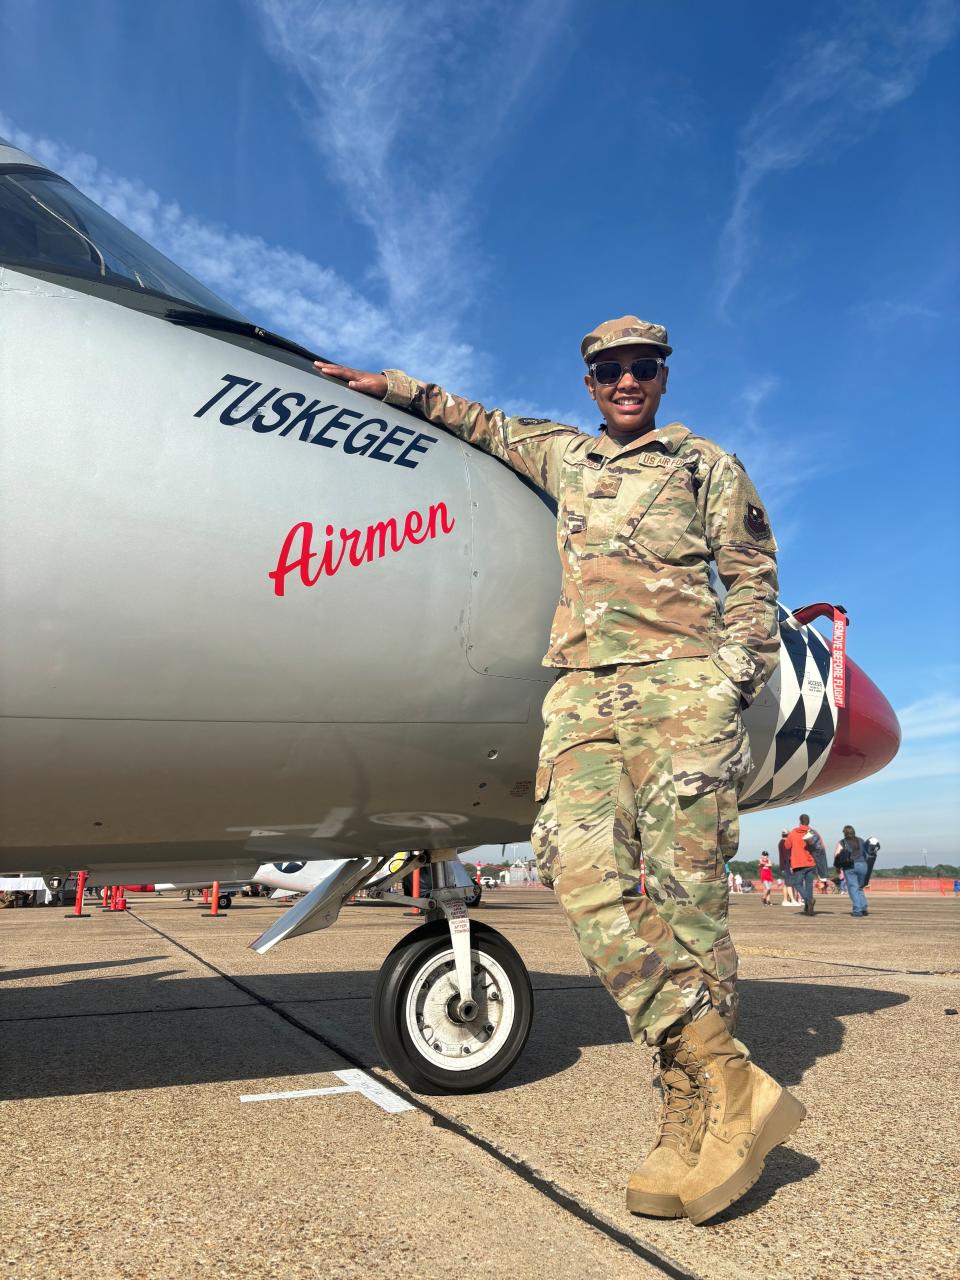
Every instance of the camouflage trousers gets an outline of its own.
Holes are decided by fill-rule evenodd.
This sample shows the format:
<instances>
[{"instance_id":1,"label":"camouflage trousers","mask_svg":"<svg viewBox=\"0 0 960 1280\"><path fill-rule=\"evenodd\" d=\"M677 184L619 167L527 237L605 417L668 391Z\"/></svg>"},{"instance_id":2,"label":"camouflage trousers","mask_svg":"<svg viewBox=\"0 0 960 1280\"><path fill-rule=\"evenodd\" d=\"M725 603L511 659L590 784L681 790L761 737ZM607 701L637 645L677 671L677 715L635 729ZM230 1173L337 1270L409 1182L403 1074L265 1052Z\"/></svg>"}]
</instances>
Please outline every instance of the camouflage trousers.
<instances>
[{"instance_id":1,"label":"camouflage trousers","mask_svg":"<svg viewBox=\"0 0 960 1280\"><path fill-rule=\"evenodd\" d=\"M736 853L738 843L737 782L750 768L749 748L739 712L740 691L710 658L685 658L644 664L568 671L554 684L544 702L544 733L537 779L537 797L543 804L531 837L542 881L554 890L588 964L625 1013L633 1040L657 1046L671 1026L715 1006L733 1031L736 1014L737 955L728 931L728 887L722 864ZM642 851L647 894L639 889Z\"/></svg>"}]
</instances>

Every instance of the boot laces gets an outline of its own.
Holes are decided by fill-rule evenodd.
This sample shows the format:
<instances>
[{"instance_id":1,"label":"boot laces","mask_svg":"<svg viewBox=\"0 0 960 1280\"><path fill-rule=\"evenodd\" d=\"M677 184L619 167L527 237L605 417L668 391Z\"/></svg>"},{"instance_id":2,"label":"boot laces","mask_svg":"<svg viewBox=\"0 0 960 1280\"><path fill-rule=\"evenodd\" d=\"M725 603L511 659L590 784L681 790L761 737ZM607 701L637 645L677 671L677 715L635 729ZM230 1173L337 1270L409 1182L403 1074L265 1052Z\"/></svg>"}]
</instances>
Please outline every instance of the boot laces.
<instances>
[{"instance_id":1,"label":"boot laces","mask_svg":"<svg viewBox=\"0 0 960 1280\"><path fill-rule=\"evenodd\" d=\"M657 1145L668 1145L680 1150L694 1142L702 1116L702 1106L698 1091L683 1066L670 1055L661 1052L659 1056L660 1079L663 1091L663 1104L658 1126Z\"/></svg>"},{"instance_id":2,"label":"boot laces","mask_svg":"<svg viewBox=\"0 0 960 1280\"><path fill-rule=\"evenodd\" d=\"M676 1048L675 1059L679 1067L686 1075L702 1102L705 1111L721 1109L721 1104L713 1100L719 1091L715 1073L696 1051L695 1047L684 1039Z\"/></svg>"},{"instance_id":3,"label":"boot laces","mask_svg":"<svg viewBox=\"0 0 960 1280\"><path fill-rule=\"evenodd\" d=\"M705 1094L717 1092L717 1084L712 1072L689 1041L682 1041L677 1047L676 1056L677 1064L701 1093Z\"/></svg>"}]
</instances>

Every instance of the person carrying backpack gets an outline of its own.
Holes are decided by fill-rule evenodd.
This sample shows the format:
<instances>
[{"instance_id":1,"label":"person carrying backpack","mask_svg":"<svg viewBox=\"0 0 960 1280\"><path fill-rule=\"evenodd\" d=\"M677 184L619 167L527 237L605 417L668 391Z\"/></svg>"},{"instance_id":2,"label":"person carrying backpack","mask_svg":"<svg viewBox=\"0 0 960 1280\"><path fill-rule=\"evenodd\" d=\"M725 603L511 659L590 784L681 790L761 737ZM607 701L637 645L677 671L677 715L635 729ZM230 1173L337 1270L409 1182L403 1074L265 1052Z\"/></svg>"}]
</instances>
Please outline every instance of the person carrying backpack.
<instances>
[{"instance_id":1,"label":"person carrying backpack","mask_svg":"<svg viewBox=\"0 0 960 1280\"><path fill-rule=\"evenodd\" d=\"M804 838L806 844L815 861L816 869L816 877L823 891L828 878L827 852L822 838L819 832L810 827Z\"/></svg>"},{"instance_id":2,"label":"person carrying backpack","mask_svg":"<svg viewBox=\"0 0 960 1280\"><path fill-rule=\"evenodd\" d=\"M843 838L839 841L835 852L834 865L843 872L852 906L851 915L855 918L861 918L869 914L863 888L868 876L869 870L865 844L856 834L854 828L848 824L843 827Z\"/></svg>"}]
</instances>

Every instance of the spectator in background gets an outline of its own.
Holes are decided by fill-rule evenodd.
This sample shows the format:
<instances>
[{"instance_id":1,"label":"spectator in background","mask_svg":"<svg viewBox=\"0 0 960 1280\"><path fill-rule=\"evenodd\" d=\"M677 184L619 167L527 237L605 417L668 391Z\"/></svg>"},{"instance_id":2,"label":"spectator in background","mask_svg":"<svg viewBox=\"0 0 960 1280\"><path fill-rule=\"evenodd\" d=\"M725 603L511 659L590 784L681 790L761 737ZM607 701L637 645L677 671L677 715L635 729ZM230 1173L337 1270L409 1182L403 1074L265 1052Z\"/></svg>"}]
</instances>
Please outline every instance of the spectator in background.
<instances>
[{"instance_id":1,"label":"spectator in background","mask_svg":"<svg viewBox=\"0 0 960 1280\"><path fill-rule=\"evenodd\" d=\"M805 839L814 858L819 891L825 893L829 874L826 847L819 832L810 827Z\"/></svg>"},{"instance_id":2,"label":"spectator in background","mask_svg":"<svg viewBox=\"0 0 960 1280\"><path fill-rule=\"evenodd\" d=\"M762 894L761 901L763 905L770 905L770 899L773 883L773 871L768 852L762 851L759 863L759 872Z\"/></svg>"},{"instance_id":3,"label":"spectator in background","mask_svg":"<svg viewBox=\"0 0 960 1280\"><path fill-rule=\"evenodd\" d=\"M798 825L786 837L790 852L791 868L793 886L803 904L803 914L812 916L814 912L813 890L816 862L810 847L810 843L806 838L810 829L808 814L801 814Z\"/></svg>"},{"instance_id":4,"label":"spectator in background","mask_svg":"<svg viewBox=\"0 0 960 1280\"><path fill-rule=\"evenodd\" d=\"M843 837L837 844L834 861L838 869L842 871L847 885L852 907L851 915L856 919L868 915L866 898L863 892L863 887L868 875L868 866L864 842L857 836L853 827L849 824L843 827Z\"/></svg>"},{"instance_id":5,"label":"spectator in background","mask_svg":"<svg viewBox=\"0 0 960 1280\"><path fill-rule=\"evenodd\" d=\"M799 905L799 900L792 886L792 875L790 850L787 840L789 833L787 829L782 829L781 838L778 845L779 869L783 885L783 899L781 905L787 907Z\"/></svg>"},{"instance_id":6,"label":"spectator in background","mask_svg":"<svg viewBox=\"0 0 960 1280\"><path fill-rule=\"evenodd\" d=\"M867 867L867 874L863 884L864 890L869 884L873 871L881 846L879 840L872 836L867 838L864 844Z\"/></svg>"},{"instance_id":7,"label":"spectator in background","mask_svg":"<svg viewBox=\"0 0 960 1280\"><path fill-rule=\"evenodd\" d=\"M736 893L741 894L743 891L743 878L741 872L736 872L734 876L734 889Z\"/></svg>"}]
</instances>

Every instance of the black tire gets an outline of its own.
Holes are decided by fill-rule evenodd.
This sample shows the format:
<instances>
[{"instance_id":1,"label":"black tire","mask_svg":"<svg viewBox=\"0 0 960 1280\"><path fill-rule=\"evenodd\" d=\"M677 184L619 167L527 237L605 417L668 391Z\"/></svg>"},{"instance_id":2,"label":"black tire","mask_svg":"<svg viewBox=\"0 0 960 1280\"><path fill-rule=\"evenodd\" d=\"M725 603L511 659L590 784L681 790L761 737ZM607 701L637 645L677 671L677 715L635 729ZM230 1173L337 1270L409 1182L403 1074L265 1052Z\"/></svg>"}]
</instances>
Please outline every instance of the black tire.
<instances>
[{"instance_id":1,"label":"black tire","mask_svg":"<svg viewBox=\"0 0 960 1280\"><path fill-rule=\"evenodd\" d=\"M481 1009L471 1024L457 1024L442 1012L452 981L452 945L446 921L421 926L402 939L387 956L381 968L373 998L373 1027L377 1046L390 1069L411 1088L424 1094L454 1094L476 1092L491 1086L512 1068L526 1044L532 1022L533 998L529 976L520 955L500 933L482 924L471 922L471 956L475 996ZM439 1024L431 1040L426 1019ZM467 1056L478 1058L478 1066L464 1066ZM433 1010L423 1003L433 995Z\"/></svg>"},{"instance_id":2,"label":"black tire","mask_svg":"<svg viewBox=\"0 0 960 1280\"><path fill-rule=\"evenodd\" d=\"M477 908L480 904L482 896L482 886L475 885L468 893L464 900L465 906L471 910Z\"/></svg>"},{"instance_id":3,"label":"black tire","mask_svg":"<svg viewBox=\"0 0 960 1280\"><path fill-rule=\"evenodd\" d=\"M218 897L218 908L222 910L229 909L232 905L232 899L230 895L222 893Z\"/></svg>"}]
</instances>

